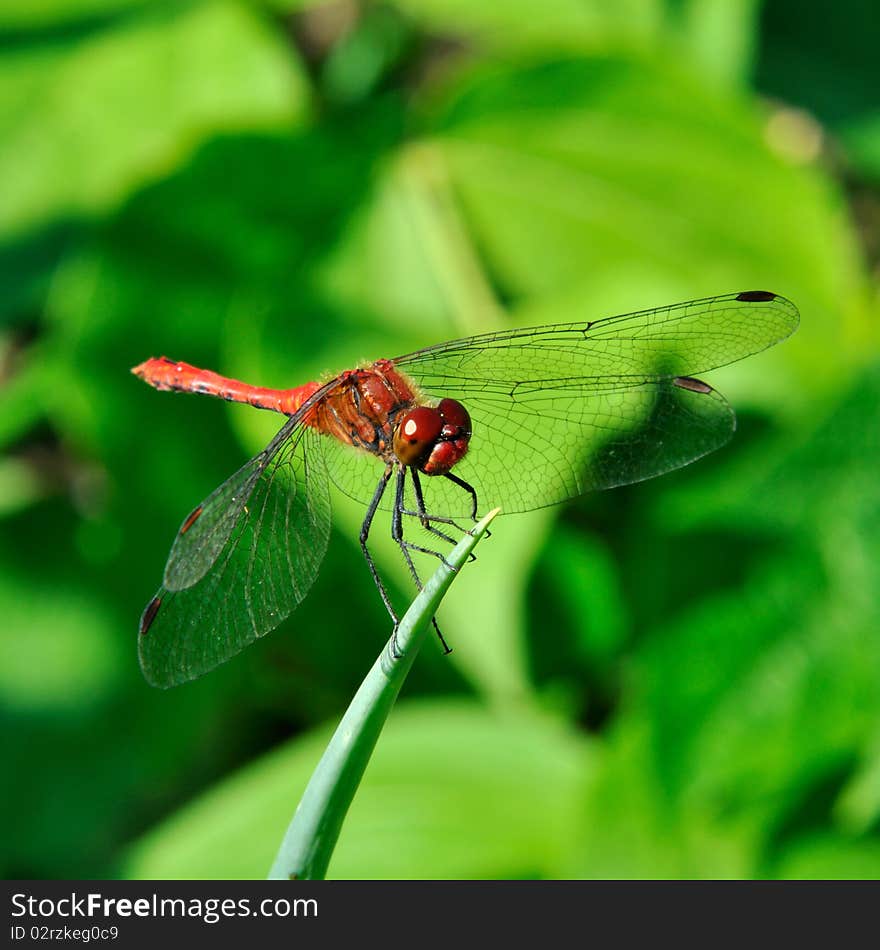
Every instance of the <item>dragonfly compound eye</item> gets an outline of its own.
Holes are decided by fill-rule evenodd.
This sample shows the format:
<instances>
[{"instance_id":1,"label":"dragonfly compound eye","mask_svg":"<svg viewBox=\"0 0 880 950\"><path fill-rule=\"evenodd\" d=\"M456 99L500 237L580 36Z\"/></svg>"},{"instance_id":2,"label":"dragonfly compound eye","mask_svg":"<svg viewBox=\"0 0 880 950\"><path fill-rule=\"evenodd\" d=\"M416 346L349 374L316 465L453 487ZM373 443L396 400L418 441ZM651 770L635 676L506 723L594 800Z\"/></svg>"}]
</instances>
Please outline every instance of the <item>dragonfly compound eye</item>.
<instances>
[{"instance_id":1,"label":"dragonfly compound eye","mask_svg":"<svg viewBox=\"0 0 880 950\"><path fill-rule=\"evenodd\" d=\"M441 417L442 425L439 438L420 470L429 475L442 475L448 473L466 454L472 430L470 417L463 405L455 400L446 398L441 400L436 410Z\"/></svg>"},{"instance_id":2,"label":"dragonfly compound eye","mask_svg":"<svg viewBox=\"0 0 880 950\"><path fill-rule=\"evenodd\" d=\"M445 398L438 405L437 410L440 414L444 423L442 435L447 438L469 438L471 434L471 420L468 412L461 403L453 399Z\"/></svg>"},{"instance_id":3,"label":"dragonfly compound eye","mask_svg":"<svg viewBox=\"0 0 880 950\"><path fill-rule=\"evenodd\" d=\"M393 449L398 459L406 465L420 467L426 461L440 437L443 426L443 419L438 409L423 406L413 409L404 415L396 429L393 440Z\"/></svg>"}]
</instances>

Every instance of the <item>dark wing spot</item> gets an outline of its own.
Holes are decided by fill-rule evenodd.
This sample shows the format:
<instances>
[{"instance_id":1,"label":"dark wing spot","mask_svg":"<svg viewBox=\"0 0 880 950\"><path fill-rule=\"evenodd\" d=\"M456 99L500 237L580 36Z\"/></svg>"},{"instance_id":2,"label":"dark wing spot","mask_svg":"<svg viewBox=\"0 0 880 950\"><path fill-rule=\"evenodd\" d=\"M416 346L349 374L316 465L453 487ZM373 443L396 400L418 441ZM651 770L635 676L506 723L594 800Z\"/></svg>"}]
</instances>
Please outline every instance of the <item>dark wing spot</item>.
<instances>
[{"instance_id":1,"label":"dark wing spot","mask_svg":"<svg viewBox=\"0 0 880 950\"><path fill-rule=\"evenodd\" d=\"M186 519L182 525L179 533L183 534L187 532L202 513L203 506L199 505Z\"/></svg>"},{"instance_id":2,"label":"dark wing spot","mask_svg":"<svg viewBox=\"0 0 880 950\"><path fill-rule=\"evenodd\" d=\"M147 605L141 617L139 628L140 635L146 635L150 628L161 605L161 597L156 596Z\"/></svg>"},{"instance_id":3,"label":"dark wing spot","mask_svg":"<svg viewBox=\"0 0 880 950\"><path fill-rule=\"evenodd\" d=\"M673 379L673 384L679 387L696 393L707 394L713 392L713 388L701 380L690 377L677 377Z\"/></svg>"},{"instance_id":4,"label":"dark wing spot","mask_svg":"<svg viewBox=\"0 0 880 950\"><path fill-rule=\"evenodd\" d=\"M777 295L773 292L756 290L743 292L737 295L736 300L746 302L767 302L776 299Z\"/></svg>"}]
</instances>

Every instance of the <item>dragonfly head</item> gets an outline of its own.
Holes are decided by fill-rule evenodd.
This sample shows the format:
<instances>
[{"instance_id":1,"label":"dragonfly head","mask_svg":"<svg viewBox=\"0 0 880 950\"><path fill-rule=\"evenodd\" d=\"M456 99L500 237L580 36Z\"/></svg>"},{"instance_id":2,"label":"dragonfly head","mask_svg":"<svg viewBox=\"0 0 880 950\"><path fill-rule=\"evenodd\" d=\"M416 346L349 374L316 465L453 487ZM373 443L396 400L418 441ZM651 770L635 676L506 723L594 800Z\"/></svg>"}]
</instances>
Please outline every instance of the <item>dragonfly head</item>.
<instances>
[{"instance_id":1,"label":"dragonfly head","mask_svg":"<svg viewBox=\"0 0 880 950\"><path fill-rule=\"evenodd\" d=\"M414 467L428 475L444 475L466 454L472 430L470 416L462 404L453 399L442 399L436 407L419 406L403 415L394 433L393 448L396 456L405 465Z\"/></svg>"}]
</instances>

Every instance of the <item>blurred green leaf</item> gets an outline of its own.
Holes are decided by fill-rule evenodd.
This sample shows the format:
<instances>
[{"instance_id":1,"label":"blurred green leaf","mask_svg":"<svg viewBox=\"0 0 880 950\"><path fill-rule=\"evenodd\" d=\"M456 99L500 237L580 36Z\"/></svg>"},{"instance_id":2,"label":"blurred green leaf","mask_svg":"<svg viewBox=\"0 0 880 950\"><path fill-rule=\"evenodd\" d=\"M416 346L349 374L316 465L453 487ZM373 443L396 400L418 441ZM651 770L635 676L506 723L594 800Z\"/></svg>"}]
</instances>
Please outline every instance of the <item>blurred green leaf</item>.
<instances>
[{"instance_id":1,"label":"blurred green leaf","mask_svg":"<svg viewBox=\"0 0 880 950\"><path fill-rule=\"evenodd\" d=\"M0 639L0 691L4 704L12 708L36 710L82 708L101 701L102 695L114 687L124 658L114 637L113 619L97 597L89 597L76 590L48 589L38 584L28 585L23 579L5 575L0 590L0 611L3 617L3 635Z\"/></svg>"},{"instance_id":2,"label":"blurred green leaf","mask_svg":"<svg viewBox=\"0 0 880 950\"><path fill-rule=\"evenodd\" d=\"M0 392L0 447L5 448L19 438L33 426L45 410L45 390L51 375L46 373L39 354L31 352L23 365L16 366ZM14 362L15 358L11 353L9 359Z\"/></svg>"},{"instance_id":3,"label":"blurred green leaf","mask_svg":"<svg viewBox=\"0 0 880 950\"><path fill-rule=\"evenodd\" d=\"M868 832L880 819L880 737L874 736L865 743L864 755L847 785L842 791L834 806L834 814L838 824L845 830L856 834Z\"/></svg>"},{"instance_id":4,"label":"blurred green leaf","mask_svg":"<svg viewBox=\"0 0 880 950\"><path fill-rule=\"evenodd\" d=\"M349 815L329 872L332 878L468 877L555 876L566 853L584 772L590 761L588 744L554 722L533 716L493 713L471 703L435 702L401 702L388 724ZM289 815L290 796L304 785L330 733L326 729L288 744L232 778L177 815L133 848L126 872L140 878L262 877ZM393 827L395 846L390 849L388 835Z\"/></svg>"},{"instance_id":5,"label":"blurred green leaf","mask_svg":"<svg viewBox=\"0 0 880 950\"><path fill-rule=\"evenodd\" d=\"M781 527L793 532L789 542L757 563L727 593L704 598L658 625L636 659L638 681L645 690L655 741L656 767L670 791L684 800L766 829L779 822L778 836L783 843L803 822L828 822L832 805L821 805L824 796L840 794L862 749L871 743L880 706L880 613L872 593L880 586L877 528L880 523L880 494L874 474L880 461L880 448L872 421L880 391L880 376L874 370L804 442L795 442L760 482L736 484L738 511L719 493L717 505L731 524ZM681 553L700 551L698 546L680 541ZM763 843L770 851L782 845L771 837Z\"/></svg>"},{"instance_id":6,"label":"blurred green leaf","mask_svg":"<svg viewBox=\"0 0 880 950\"><path fill-rule=\"evenodd\" d=\"M871 178L875 183L880 181L880 112L874 112L865 116L847 123L840 129L840 135L852 160L864 174Z\"/></svg>"},{"instance_id":7,"label":"blurred green leaf","mask_svg":"<svg viewBox=\"0 0 880 950\"><path fill-rule=\"evenodd\" d=\"M876 402L880 399L880 365L875 363L857 377L840 399L782 437L777 432L760 440L709 482L671 490L658 513L666 525L686 529L698 525L747 523L765 532L789 531L808 535L824 547L850 524L856 529L861 545L872 543L865 526L875 518L878 499L875 474L880 463L880 433L875 423ZM844 566L855 551L849 547L833 551L837 563Z\"/></svg>"},{"instance_id":8,"label":"blurred green leaf","mask_svg":"<svg viewBox=\"0 0 880 950\"><path fill-rule=\"evenodd\" d=\"M581 658L594 661L609 657L621 647L627 632L627 611L618 583L615 568L608 551L594 541L561 526L555 531L548 548L547 559L543 567L553 592L546 598L558 600L569 614L577 637L575 647Z\"/></svg>"},{"instance_id":9,"label":"blurred green leaf","mask_svg":"<svg viewBox=\"0 0 880 950\"><path fill-rule=\"evenodd\" d=\"M744 84L751 71L755 37L755 27L761 2L757 0L717 0L708 4L702 0L687 0L683 3L667 4L673 8L680 7L687 43L702 71L709 77L739 84Z\"/></svg>"},{"instance_id":10,"label":"blurred green leaf","mask_svg":"<svg viewBox=\"0 0 880 950\"><path fill-rule=\"evenodd\" d=\"M563 707L567 715L592 724L601 720L614 700L617 689L617 669L630 634L631 620L615 562L609 549L599 539L560 521L548 539L529 585L528 648L531 677L541 691L542 699Z\"/></svg>"},{"instance_id":11,"label":"blurred green leaf","mask_svg":"<svg viewBox=\"0 0 880 950\"><path fill-rule=\"evenodd\" d=\"M829 835L817 835L800 842L788 851L778 866L777 871L779 877L802 880L816 879L823 880L867 880L876 881L880 876L880 843L871 839L855 840Z\"/></svg>"},{"instance_id":12,"label":"blurred green leaf","mask_svg":"<svg viewBox=\"0 0 880 950\"><path fill-rule=\"evenodd\" d=\"M644 726L633 716L623 716L606 740L584 799L575 850L565 876L595 878L661 878L716 879L746 877L751 873L751 843L748 833L741 828L719 826L711 811L696 805L683 808L670 797L662 780L650 763L650 739Z\"/></svg>"},{"instance_id":13,"label":"blurred green leaf","mask_svg":"<svg viewBox=\"0 0 880 950\"><path fill-rule=\"evenodd\" d=\"M551 0L538 6L528 0L510 0L502 2L469 3L464 0L403 0L398 4L429 30L465 36L480 44L495 47L575 49L588 49L621 43L642 41L650 37L662 21L663 4L655 0L630 0L612 5L589 0L582 2L575 0Z\"/></svg>"},{"instance_id":14,"label":"blurred green leaf","mask_svg":"<svg viewBox=\"0 0 880 950\"><path fill-rule=\"evenodd\" d=\"M28 464L24 460L11 458L0 458L0 519L30 505L42 497L46 489Z\"/></svg>"},{"instance_id":15,"label":"blurred green leaf","mask_svg":"<svg viewBox=\"0 0 880 950\"><path fill-rule=\"evenodd\" d=\"M41 0L37 3L27 0L5 0L0 10L0 24L9 29L32 30L41 28L62 27L84 20L103 18L118 13L140 8L146 5L147 0Z\"/></svg>"},{"instance_id":16,"label":"blurred green leaf","mask_svg":"<svg viewBox=\"0 0 880 950\"><path fill-rule=\"evenodd\" d=\"M402 65L405 55L413 47L414 39L406 21L395 9L389 6L366 7L354 28L344 33L332 49L322 66L321 90L329 100L336 103L354 103L365 99L395 69Z\"/></svg>"},{"instance_id":17,"label":"blurred green leaf","mask_svg":"<svg viewBox=\"0 0 880 950\"><path fill-rule=\"evenodd\" d=\"M880 76L880 64L877 57L876 5L870 0L841 0L835 4L811 3L805 5L797 0L765 0L762 11L761 54L757 78L760 88L772 95L806 107L832 125L869 110L876 110L876 91Z\"/></svg>"},{"instance_id":18,"label":"blurred green leaf","mask_svg":"<svg viewBox=\"0 0 880 950\"><path fill-rule=\"evenodd\" d=\"M211 3L182 8L178 16L144 19L75 43L8 52L0 61L0 127L4 143L0 155L0 175L8 193L0 220L0 234L7 236L43 225L57 217L88 215L113 207L136 186L162 176L186 159L201 141L222 130L281 128L302 117L306 109L306 86L301 72L280 42L246 7L231 3Z\"/></svg>"}]
</instances>

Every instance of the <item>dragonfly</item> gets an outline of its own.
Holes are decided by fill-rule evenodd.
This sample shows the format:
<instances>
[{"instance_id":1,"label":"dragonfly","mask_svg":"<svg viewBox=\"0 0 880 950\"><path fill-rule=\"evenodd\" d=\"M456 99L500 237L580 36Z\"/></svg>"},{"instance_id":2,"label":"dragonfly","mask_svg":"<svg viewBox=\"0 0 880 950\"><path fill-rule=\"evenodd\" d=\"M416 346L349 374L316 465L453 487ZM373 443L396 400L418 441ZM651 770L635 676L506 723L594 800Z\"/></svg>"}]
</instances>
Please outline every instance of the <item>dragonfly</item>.
<instances>
[{"instance_id":1,"label":"dragonfly","mask_svg":"<svg viewBox=\"0 0 880 950\"><path fill-rule=\"evenodd\" d=\"M131 371L158 390L206 394L280 413L288 417L270 443L185 517L173 542L159 590L144 609L139 626L139 659L148 682L164 688L205 674L281 624L303 599L316 579L330 537L331 485L366 505L359 541L369 570L396 628L398 618L367 542L377 511L391 512L391 531L417 587L421 586L413 554L444 555L424 539L442 547L485 503L511 514L557 504L587 492L641 481L677 469L724 445L735 430L735 414L725 398L699 376L774 346L795 331L800 317L793 302L770 291L744 291L594 320L503 330L432 345L393 359L382 359L286 390L254 386L163 357L149 359Z\"/></svg>"}]
</instances>

